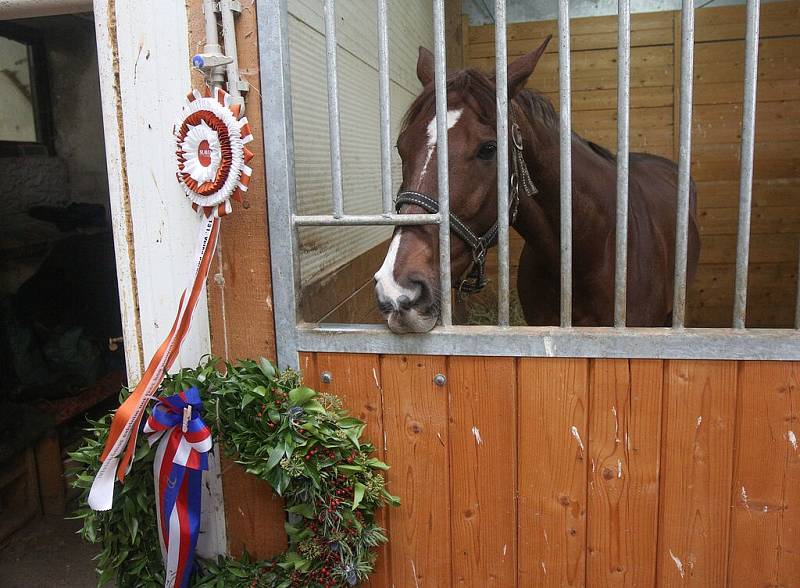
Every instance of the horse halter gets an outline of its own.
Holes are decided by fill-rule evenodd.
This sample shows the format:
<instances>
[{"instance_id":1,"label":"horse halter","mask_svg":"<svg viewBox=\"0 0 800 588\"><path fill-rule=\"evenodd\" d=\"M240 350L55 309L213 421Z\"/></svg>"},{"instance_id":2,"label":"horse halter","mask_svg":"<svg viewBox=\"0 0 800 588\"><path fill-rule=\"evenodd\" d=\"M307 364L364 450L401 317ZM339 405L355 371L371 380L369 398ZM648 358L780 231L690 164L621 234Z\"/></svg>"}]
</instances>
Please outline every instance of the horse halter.
<instances>
[{"instance_id":1,"label":"horse halter","mask_svg":"<svg viewBox=\"0 0 800 588\"><path fill-rule=\"evenodd\" d=\"M496 244L498 235L498 222L494 223L486 232L479 236L456 215L450 212L450 230L461 239L472 250L472 262L461 278L458 288L458 293L472 294L481 291L486 285L485 269L486 255L489 249ZM513 170L509 180L509 218L512 225L515 221L518 209L520 184L525 194L531 197L538 193L523 157L523 148L522 135L512 108L511 115L511 156ZM439 212L439 203L429 196L415 191L400 191L395 200L395 209L398 213L400 209L405 204L418 206L429 213L435 214Z\"/></svg>"}]
</instances>

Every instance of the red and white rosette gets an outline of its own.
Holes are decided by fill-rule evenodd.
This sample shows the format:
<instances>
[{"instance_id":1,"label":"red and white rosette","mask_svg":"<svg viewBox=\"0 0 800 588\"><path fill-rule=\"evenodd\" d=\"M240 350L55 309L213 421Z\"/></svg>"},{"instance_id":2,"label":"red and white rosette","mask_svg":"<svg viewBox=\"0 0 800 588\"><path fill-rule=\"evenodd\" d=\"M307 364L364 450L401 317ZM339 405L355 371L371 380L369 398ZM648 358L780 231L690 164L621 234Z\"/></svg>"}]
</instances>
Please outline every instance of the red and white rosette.
<instances>
[{"instance_id":1,"label":"red and white rosette","mask_svg":"<svg viewBox=\"0 0 800 588\"><path fill-rule=\"evenodd\" d=\"M195 89L188 96L188 103L184 106L182 118L175 127L175 135L177 140L178 180L196 210L202 209L206 215L224 216L231 212L230 199L241 201L243 192L247 191L252 171L248 164L254 154L245 146L253 139L246 117L240 118L240 108L238 104L233 104L230 95L220 88L215 88L203 95Z\"/></svg>"},{"instance_id":2,"label":"red and white rosette","mask_svg":"<svg viewBox=\"0 0 800 588\"><path fill-rule=\"evenodd\" d=\"M177 315L169 333L149 363L140 381L115 413L101 458L102 464L93 482L88 501L91 508L102 511L112 509L115 480L122 482L133 461L137 436L149 402L154 399L165 374L177 357L190 324L194 309L204 289L219 236L219 219L231 212L231 200L241 201L243 192L247 190L252 171L248 164L254 155L245 146L253 139L246 118L240 117L240 108L223 89L215 88L202 94L196 90L190 93L180 119L174 129L177 145L177 178L194 209L203 213L194 256L195 263L191 282L180 297Z\"/></svg>"}]
</instances>

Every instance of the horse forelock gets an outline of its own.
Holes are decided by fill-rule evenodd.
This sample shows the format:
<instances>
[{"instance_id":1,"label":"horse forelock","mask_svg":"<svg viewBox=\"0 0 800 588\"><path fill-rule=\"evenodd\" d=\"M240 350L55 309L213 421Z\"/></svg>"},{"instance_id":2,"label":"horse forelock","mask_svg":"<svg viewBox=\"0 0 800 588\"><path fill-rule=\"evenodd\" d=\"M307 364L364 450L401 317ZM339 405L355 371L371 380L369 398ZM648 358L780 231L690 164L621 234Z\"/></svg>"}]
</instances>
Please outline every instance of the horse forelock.
<instances>
[{"instance_id":1,"label":"horse forelock","mask_svg":"<svg viewBox=\"0 0 800 588\"><path fill-rule=\"evenodd\" d=\"M448 109L454 109L464 105L475 112L481 122L494 127L496 119L495 88L490 78L480 71L472 69L465 69L450 74L447 79ZM412 103L402 121L401 133L421 118L427 121L435 115L435 88L433 83L426 85L423 91Z\"/></svg>"}]
</instances>

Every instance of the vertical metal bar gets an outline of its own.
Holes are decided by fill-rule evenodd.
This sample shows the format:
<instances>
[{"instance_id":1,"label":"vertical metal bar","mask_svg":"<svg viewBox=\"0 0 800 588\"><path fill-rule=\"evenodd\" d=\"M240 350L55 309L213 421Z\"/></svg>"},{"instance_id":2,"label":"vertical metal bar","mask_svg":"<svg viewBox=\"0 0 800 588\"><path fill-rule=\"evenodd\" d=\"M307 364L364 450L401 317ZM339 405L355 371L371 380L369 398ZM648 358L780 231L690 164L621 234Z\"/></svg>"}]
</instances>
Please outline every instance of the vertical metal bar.
<instances>
[{"instance_id":1,"label":"vertical metal bar","mask_svg":"<svg viewBox=\"0 0 800 588\"><path fill-rule=\"evenodd\" d=\"M378 0L377 5L379 68L379 93L381 136L381 178L383 211L387 214L394 212L393 207L392 172L391 167L391 155L390 98L390 80L388 56L389 52L388 45L388 33L387 0Z\"/></svg>"},{"instance_id":2,"label":"vertical metal bar","mask_svg":"<svg viewBox=\"0 0 800 588\"><path fill-rule=\"evenodd\" d=\"M616 222L615 279L614 314L614 327L625 327L627 310L627 265L628 231L629 137L630 60L630 0L618 0L618 82L617 105L618 112L617 131L617 199Z\"/></svg>"},{"instance_id":3,"label":"vertical metal bar","mask_svg":"<svg viewBox=\"0 0 800 588\"><path fill-rule=\"evenodd\" d=\"M448 151L447 91L446 82L445 51L444 0L434 0L434 46L437 137L438 199L441 222L439 229L439 244L441 324L449 327L452 323L451 296L450 241Z\"/></svg>"},{"instance_id":4,"label":"vertical metal bar","mask_svg":"<svg viewBox=\"0 0 800 588\"><path fill-rule=\"evenodd\" d=\"M330 152L333 213L335 217L343 216L343 200L340 127L338 92L336 27L335 10L335 0L324 0L324 16L326 51L328 106L330 141Z\"/></svg>"},{"instance_id":5,"label":"vertical metal bar","mask_svg":"<svg viewBox=\"0 0 800 588\"><path fill-rule=\"evenodd\" d=\"M509 298L509 163L508 114L507 57L506 6L505 0L496 0L495 9L496 81L497 137L497 191L498 213L498 326L508 326L510 321Z\"/></svg>"},{"instance_id":6,"label":"vertical metal bar","mask_svg":"<svg viewBox=\"0 0 800 588\"><path fill-rule=\"evenodd\" d=\"M683 0L681 19L681 63L679 129L679 151L678 186L676 216L674 285L673 300L673 328L683 328L685 323L687 263L689 206L690 201L691 141L693 74L694 26L694 7L693 0Z\"/></svg>"},{"instance_id":7,"label":"vertical metal bar","mask_svg":"<svg viewBox=\"0 0 800 588\"><path fill-rule=\"evenodd\" d=\"M743 112L739 196L739 216L737 234L737 252L733 320L733 326L737 329L745 329L748 268L752 194L757 78L760 0L748 0L746 11L746 28Z\"/></svg>"},{"instance_id":8,"label":"vertical metal bar","mask_svg":"<svg viewBox=\"0 0 800 588\"><path fill-rule=\"evenodd\" d=\"M798 253L797 282L796 301L795 317L795 321L794 325L796 329L800 330L800 242L799 240Z\"/></svg>"},{"instance_id":9,"label":"vertical metal bar","mask_svg":"<svg viewBox=\"0 0 800 588\"><path fill-rule=\"evenodd\" d=\"M561 327L569 327L572 323L572 198L571 159L571 99L570 76L570 33L568 0L559 0L558 11L559 46L559 91L560 113L560 217L561 296L560 311Z\"/></svg>"},{"instance_id":10,"label":"vertical metal bar","mask_svg":"<svg viewBox=\"0 0 800 588\"><path fill-rule=\"evenodd\" d=\"M277 353L279 367L299 367L296 333L300 287L300 273L297 232L292 222L295 206L295 195L292 112L289 64L287 0L262 0L258 6L257 15L262 96L262 114L265 127L271 130L264 135L264 142L269 213L269 229L272 242L281 245L273 248L271 255Z\"/></svg>"}]
</instances>

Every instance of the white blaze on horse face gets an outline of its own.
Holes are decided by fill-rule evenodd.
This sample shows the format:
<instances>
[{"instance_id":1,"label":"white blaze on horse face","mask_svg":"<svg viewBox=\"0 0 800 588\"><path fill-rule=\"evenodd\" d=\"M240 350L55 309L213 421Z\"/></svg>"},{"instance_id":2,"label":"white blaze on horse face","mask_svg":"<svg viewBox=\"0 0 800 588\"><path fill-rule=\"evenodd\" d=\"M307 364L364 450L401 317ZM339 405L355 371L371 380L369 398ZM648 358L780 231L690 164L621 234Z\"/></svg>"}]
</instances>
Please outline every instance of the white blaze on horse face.
<instances>
[{"instance_id":1,"label":"white blaze on horse face","mask_svg":"<svg viewBox=\"0 0 800 588\"><path fill-rule=\"evenodd\" d=\"M434 151L437 143L437 118L435 114L427 125L427 135L428 137L426 158L419 176L417 182L416 190L420 190ZM447 125L448 131L456 125L460 118L463 112L463 108L448 110L446 114Z\"/></svg>"},{"instance_id":2,"label":"white blaze on horse face","mask_svg":"<svg viewBox=\"0 0 800 588\"><path fill-rule=\"evenodd\" d=\"M419 286L413 290L403 287L395 281L394 272L402 235L402 229L398 229L394 235L385 259L381 267L375 275L377 293L380 299L391 303L395 310L399 308L398 300L404 295L413 301L419 296Z\"/></svg>"}]
</instances>

